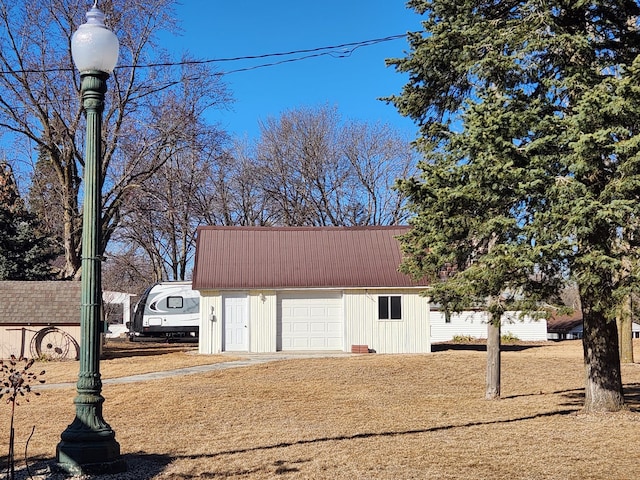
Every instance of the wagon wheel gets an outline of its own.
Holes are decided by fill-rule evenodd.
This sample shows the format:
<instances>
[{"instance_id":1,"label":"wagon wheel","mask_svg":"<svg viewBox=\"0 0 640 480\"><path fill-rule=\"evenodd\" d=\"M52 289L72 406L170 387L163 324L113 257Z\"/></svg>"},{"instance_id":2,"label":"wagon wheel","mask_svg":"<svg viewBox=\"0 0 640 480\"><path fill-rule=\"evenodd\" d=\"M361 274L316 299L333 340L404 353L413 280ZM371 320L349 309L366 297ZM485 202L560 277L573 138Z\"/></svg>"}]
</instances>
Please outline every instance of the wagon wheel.
<instances>
[{"instance_id":1,"label":"wagon wheel","mask_svg":"<svg viewBox=\"0 0 640 480\"><path fill-rule=\"evenodd\" d=\"M55 327L48 327L41 330L33 337L30 348L32 356L39 358L45 358L53 360L72 359L78 359L79 346L73 337L67 333Z\"/></svg>"}]
</instances>

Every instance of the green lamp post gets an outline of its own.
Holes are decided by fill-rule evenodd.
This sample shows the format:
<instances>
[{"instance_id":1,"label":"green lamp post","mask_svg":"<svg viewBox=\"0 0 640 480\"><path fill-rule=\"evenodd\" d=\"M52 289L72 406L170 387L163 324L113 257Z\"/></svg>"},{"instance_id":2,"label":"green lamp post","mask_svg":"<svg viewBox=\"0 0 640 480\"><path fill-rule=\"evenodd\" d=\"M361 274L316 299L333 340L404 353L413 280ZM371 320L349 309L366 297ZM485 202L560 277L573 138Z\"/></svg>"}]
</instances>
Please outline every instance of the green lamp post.
<instances>
[{"instance_id":1,"label":"green lamp post","mask_svg":"<svg viewBox=\"0 0 640 480\"><path fill-rule=\"evenodd\" d=\"M80 72L82 100L86 118L86 143L85 147L81 285L81 318L80 367L75 401L76 417L62 434L56 452L57 466L71 474L114 473L126 470L126 464L120 455L120 447L115 438L115 433L103 418L102 409L104 398L101 394L102 384L100 374L100 351L102 326L102 296L100 251L101 233L101 128L107 79L117 63L119 43L114 33L105 26L103 13L97 8L97 0L86 15L87 19L72 36L71 45L73 61Z\"/></svg>"}]
</instances>

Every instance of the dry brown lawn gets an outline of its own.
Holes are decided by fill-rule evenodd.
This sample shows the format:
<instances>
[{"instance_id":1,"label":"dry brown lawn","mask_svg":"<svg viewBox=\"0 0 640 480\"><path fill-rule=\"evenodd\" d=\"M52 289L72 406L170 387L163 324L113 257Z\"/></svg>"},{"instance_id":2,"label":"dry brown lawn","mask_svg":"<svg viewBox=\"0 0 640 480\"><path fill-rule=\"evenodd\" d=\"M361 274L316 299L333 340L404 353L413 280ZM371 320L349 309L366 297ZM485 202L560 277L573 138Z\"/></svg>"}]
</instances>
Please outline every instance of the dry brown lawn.
<instances>
[{"instance_id":1,"label":"dry brown lawn","mask_svg":"<svg viewBox=\"0 0 640 480\"><path fill-rule=\"evenodd\" d=\"M120 340L108 340L103 349L103 359L100 366L102 379L108 379L147 373L215 363L225 361L230 361L232 357L224 356L197 355L197 344L183 343L147 343L131 342ZM76 382L79 366L76 361L52 361L50 362L39 362L37 368L45 369L46 373L45 377L47 383L55 383Z\"/></svg>"},{"instance_id":2,"label":"dry brown lawn","mask_svg":"<svg viewBox=\"0 0 640 480\"><path fill-rule=\"evenodd\" d=\"M628 411L616 414L588 416L579 414L583 398L583 375L581 342L569 341L531 346L515 346L503 353L501 401L484 401L485 354L480 346L442 347L430 355L364 355L339 358L297 359L132 384L105 384L104 416L116 432L123 456L131 466L129 473L104 478L159 479L558 479L638 479L638 448L640 433L640 364L622 366ZM22 467L24 446L33 425L37 428L29 446L29 457L42 464L53 460L60 434L73 418L74 388L43 390L42 395L16 408L16 449ZM126 353L106 350L107 359L100 365L105 376L119 376L124 372L168 369L194 362L205 363L229 360L225 356L197 356L189 346L155 346ZM77 373L77 362L44 365L57 380ZM0 405L0 432L9 432L9 406ZM6 435L0 447L8 450Z\"/></svg>"}]
</instances>

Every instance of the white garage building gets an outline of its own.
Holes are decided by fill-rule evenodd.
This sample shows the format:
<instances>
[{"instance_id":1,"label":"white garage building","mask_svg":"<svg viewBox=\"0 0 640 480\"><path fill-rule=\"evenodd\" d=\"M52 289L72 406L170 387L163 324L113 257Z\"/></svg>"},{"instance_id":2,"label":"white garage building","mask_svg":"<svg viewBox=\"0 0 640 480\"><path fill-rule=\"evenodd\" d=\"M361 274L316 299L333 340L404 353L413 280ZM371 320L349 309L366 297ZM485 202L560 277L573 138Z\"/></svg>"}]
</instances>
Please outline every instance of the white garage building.
<instances>
[{"instance_id":1,"label":"white garage building","mask_svg":"<svg viewBox=\"0 0 640 480\"><path fill-rule=\"evenodd\" d=\"M200 227L198 233L195 265L192 286L201 294L199 346L200 352L207 354L225 351L253 352L300 351L353 351L364 346L377 353L421 353L430 351L428 300L420 294L427 286L414 283L409 276L397 272L401 257L397 236L406 232L408 227Z\"/></svg>"}]
</instances>

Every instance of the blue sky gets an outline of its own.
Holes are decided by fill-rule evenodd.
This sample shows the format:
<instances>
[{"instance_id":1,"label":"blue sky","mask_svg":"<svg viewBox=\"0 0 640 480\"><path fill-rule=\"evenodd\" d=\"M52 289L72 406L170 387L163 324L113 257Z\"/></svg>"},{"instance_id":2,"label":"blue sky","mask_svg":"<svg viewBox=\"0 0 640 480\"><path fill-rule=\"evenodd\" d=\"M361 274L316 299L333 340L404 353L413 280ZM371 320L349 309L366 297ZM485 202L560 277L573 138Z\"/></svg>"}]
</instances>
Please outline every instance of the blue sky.
<instances>
[{"instance_id":1,"label":"blue sky","mask_svg":"<svg viewBox=\"0 0 640 480\"><path fill-rule=\"evenodd\" d=\"M254 0L246 1L185 0L176 10L183 31L181 37L163 38L163 43L178 57L185 50L198 59L213 59L259 55L330 46L403 34L420 29L420 16L406 8L404 0L329 0L314 2L284 0L267 2ZM402 38L370 46L360 47L345 58L326 56L225 75L224 79L235 100L229 111L213 112L211 118L230 133L240 137L256 138L259 133L258 121L280 116L282 112L299 107L328 105L337 107L344 119L389 123L413 140L417 129L411 120L401 117L395 108L376 98L400 92L406 77L385 66L385 58L402 57L408 48L406 39ZM273 62L279 59L225 62L216 65L219 70L228 71Z\"/></svg>"}]
</instances>

